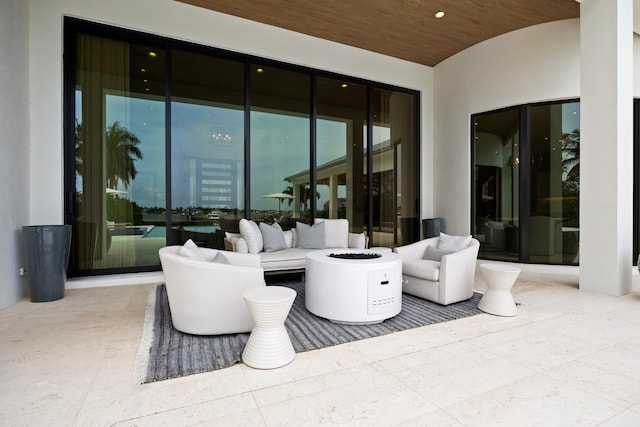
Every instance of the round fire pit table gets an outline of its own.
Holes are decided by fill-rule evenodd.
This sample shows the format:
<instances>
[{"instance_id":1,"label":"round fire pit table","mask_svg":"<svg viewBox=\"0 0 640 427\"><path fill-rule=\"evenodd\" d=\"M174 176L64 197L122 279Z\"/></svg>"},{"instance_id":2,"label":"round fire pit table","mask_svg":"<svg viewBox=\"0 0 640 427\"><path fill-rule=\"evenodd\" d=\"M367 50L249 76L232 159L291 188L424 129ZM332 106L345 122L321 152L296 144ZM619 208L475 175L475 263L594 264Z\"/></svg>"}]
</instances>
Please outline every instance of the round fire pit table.
<instances>
[{"instance_id":1,"label":"round fire pit table","mask_svg":"<svg viewBox=\"0 0 640 427\"><path fill-rule=\"evenodd\" d=\"M354 324L364 324L379 323L400 313L402 306L402 263L399 255L389 251L377 251L357 249L329 249L309 252L306 257L305 282L305 306L311 313L337 323Z\"/></svg>"}]
</instances>

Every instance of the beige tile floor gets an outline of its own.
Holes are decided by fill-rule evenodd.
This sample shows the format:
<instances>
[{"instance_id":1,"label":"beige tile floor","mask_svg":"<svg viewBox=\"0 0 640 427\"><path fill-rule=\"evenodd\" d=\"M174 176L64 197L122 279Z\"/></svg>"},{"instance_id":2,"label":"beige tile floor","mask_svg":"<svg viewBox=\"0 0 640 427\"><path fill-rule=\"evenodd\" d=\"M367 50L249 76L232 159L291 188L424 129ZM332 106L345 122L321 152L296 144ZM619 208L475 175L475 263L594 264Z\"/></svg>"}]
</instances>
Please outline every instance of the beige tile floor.
<instances>
[{"instance_id":1,"label":"beige tile floor","mask_svg":"<svg viewBox=\"0 0 640 427\"><path fill-rule=\"evenodd\" d=\"M132 386L134 363L140 342L149 285L130 285L68 290L64 299L47 303L30 303L27 299L0 312L0 423L9 426L156 426L160 425L269 426L356 425L391 426L640 426L640 286L635 272L633 293L623 297L612 297L578 290L577 275L523 271L512 292L521 304L517 317L499 317L486 314L297 355L292 363L280 369L263 371L239 365L224 370L138 386ZM476 285L480 291L487 286L479 272Z\"/></svg>"}]
</instances>

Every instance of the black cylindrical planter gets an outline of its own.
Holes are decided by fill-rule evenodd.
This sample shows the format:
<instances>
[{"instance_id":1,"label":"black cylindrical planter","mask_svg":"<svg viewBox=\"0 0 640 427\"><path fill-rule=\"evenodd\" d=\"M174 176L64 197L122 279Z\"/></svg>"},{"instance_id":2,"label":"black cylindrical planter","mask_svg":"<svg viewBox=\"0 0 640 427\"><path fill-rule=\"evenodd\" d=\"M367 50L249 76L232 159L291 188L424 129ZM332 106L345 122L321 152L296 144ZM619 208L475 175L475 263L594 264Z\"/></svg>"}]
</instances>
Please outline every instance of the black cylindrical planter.
<instances>
[{"instance_id":1,"label":"black cylindrical planter","mask_svg":"<svg viewBox=\"0 0 640 427\"><path fill-rule=\"evenodd\" d=\"M445 231L445 218L431 218L422 220L423 236L424 239L439 236L441 232Z\"/></svg>"},{"instance_id":2,"label":"black cylindrical planter","mask_svg":"<svg viewBox=\"0 0 640 427\"><path fill-rule=\"evenodd\" d=\"M22 226L26 263L26 272L28 280L31 302L44 302L57 300L64 297L65 284L71 239L71 225L38 225L34 226Z\"/></svg>"}]
</instances>

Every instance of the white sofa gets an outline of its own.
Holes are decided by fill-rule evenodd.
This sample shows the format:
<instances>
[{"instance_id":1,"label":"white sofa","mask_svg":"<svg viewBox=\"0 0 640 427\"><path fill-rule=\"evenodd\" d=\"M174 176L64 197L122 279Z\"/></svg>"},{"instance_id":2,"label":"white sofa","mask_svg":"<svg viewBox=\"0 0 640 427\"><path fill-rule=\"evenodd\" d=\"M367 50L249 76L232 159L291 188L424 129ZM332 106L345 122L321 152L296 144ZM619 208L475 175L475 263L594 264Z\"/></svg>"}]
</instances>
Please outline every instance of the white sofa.
<instances>
[{"instance_id":1,"label":"white sofa","mask_svg":"<svg viewBox=\"0 0 640 427\"><path fill-rule=\"evenodd\" d=\"M460 249L444 248L439 244L441 237L437 237L426 239L393 249L402 257L403 279L403 292L444 305L466 300L473 296L477 256L480 244L476 239L466 236L467 245ZM441 236L453 237L458 238L463 236L448 236L441 232ZM425 254L429 245L431 256ZM440 261L436 260L440 257Z\"/></svg>"},{"instance_id":2,"label":"white sofa","mask_svg":"<svg viewBox=\"0 0 640 427\"><path fill-rule=\"evenodd\" d=\"M325 219L317 218L309 231L306 224L298 225L290 230L282 231L284 246L276 246L275 251L268 241L265 225L259 225L252 221L244 219L240 221L240 233L225 233L225 250L243 253L253 253L260 256L260 264L266 274L296 272L304 271L306 254L311 251L321 249L357 248L362 249L367 247L368 240L363 233L355 233L349 232L349 222L345 219ZM298 227L303 227L306 232L316 233L316 236L323 235L323 239L317 241L302 234ZM324 231L317 229L320 223ZM276 230L274 234L280 234Z\"/></svg>"},{"instance_id":3,"label":"white sofa","mask_svg":"<svg viewBox=\"0 0 640 427\"><path fill-rule=\"evenodd\" d=\"M185 250L183 246L168 246L160 249L159 254L164 276L173 325L178 330L186 333L198 335L213 335L250 332L254 324L242 295L244 290L252 288L266 286L259 256L252 254L239 254L205 248L197 248L192 242L191 256L184 254ZM218 258L219 253L223 254Z\"/></svg>"}]
</instances>

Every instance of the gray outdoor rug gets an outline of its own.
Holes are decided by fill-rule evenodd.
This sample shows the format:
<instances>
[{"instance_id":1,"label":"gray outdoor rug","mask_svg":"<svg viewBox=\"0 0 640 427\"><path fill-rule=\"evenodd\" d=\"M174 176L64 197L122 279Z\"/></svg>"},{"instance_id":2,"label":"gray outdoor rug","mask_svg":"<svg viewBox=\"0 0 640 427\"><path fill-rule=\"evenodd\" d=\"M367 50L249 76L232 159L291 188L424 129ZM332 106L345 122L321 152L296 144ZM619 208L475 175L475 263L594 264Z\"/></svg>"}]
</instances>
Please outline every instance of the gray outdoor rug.
<instances>
[{"instance_id":1,"label":"gray outdoor rug","mask_svg":"<svg viewBox=\"0 0 640 427\"><path fill-rule=\"evenodd\" d=\"M134 384L146 383L180 377L228 367L241 362L241 355L250 333L233 334L213 336L198 336L182 333L173 328L165 286L160 285L150 291L150 300L145 319L145 330L138 354ZM476 293L470 300L446 306L442 306L410 295L403 294L402 310L400 314L381 323L369 325L347 325L337 324L316 316L307 311L304 304L305 298L304 285L299 275L269 276L266 284L290 287L298 293L285 324L295 351L302 352L383 335L408 329L476 315L482 313L477 307L482 294Z\"/></svg>"}]
</instances>

